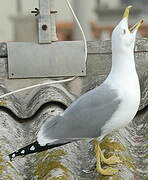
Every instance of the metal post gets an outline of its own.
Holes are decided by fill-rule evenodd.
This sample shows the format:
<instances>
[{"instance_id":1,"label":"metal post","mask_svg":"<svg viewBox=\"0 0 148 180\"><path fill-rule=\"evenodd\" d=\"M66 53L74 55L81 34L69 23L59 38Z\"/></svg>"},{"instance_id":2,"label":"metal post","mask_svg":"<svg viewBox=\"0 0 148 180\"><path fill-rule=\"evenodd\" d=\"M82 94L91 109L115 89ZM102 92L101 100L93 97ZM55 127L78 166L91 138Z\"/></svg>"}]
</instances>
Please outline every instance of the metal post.
<instances>
[{"instance_id":1,"label":"metal post","mask_svg":"<svg viewBox=\"0 0 148 180\"><path fill-rule=\"evenodd\" d=\"M56 31L55 15L56 11L54 9L54 5L53 7L54 0L39 0L39 17L38 21L39 35L39 43L52 43L50 42L55 41L57 40Z\"/></svg>"}]
</instances>

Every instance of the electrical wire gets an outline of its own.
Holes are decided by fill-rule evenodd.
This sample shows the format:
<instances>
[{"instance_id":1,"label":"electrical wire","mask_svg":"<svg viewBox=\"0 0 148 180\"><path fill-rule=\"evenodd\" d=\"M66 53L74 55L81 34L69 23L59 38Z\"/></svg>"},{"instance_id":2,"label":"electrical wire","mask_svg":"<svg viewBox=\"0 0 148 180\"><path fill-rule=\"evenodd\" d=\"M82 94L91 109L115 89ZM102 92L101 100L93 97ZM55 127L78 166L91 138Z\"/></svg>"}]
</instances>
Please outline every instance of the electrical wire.
<instances>
[{"instance_id":1,"label":"electrical wire","mask_svg":"<svg viewBox=\"0 0 148 180\"><path fill-rule=\"evenodd\" d=\"M67 82L71 81L77 78L78 77L72 77L74 78L70 78L62 80L53 81L49 82L41 83L34 85L23 88L16 90L13 91L2 95L1 94L0 99L13 94L27 90L38 87L47 85L56 84Z\"/></svg>"}]
</instances>

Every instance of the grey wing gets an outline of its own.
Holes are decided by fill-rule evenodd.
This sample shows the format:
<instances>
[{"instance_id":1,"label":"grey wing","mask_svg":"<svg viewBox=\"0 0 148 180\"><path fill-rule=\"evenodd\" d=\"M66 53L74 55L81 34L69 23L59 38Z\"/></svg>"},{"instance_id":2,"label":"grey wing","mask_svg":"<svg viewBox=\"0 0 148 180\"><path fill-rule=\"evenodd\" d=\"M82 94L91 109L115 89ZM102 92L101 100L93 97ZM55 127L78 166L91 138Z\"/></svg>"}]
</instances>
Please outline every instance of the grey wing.
<instances>
[{"instance_id":1,"label":"grey wing","mask_svg":"<svg viewBox=\"0 0 148 180\"><path fill-rule=\"evenodd\" d=\"M103 84L99 87L94 89L83 95L79 98L67 108L63 115L64 116L59 116L54 118L56 123L55 124L51 126L49 121L46 122L41 129L42 133L40 133L44 138L49 139L73 139L90 138L97 137L101 134L101 129L105 124L112 116L115 111L117 110L120 103L121 102L116 91L111 89L108 85Z\"/></svg>"}]
</instances>

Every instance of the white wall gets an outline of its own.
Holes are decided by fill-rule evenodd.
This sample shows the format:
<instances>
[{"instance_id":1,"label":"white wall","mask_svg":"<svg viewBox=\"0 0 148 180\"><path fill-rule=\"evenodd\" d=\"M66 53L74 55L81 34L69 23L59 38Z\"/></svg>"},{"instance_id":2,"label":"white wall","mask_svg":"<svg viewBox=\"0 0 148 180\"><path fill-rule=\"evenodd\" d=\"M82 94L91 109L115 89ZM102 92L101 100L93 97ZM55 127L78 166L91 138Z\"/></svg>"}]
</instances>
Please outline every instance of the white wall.
<instances>
[{"instance_id":1,"label":"white wall","mask_svg":"<svg viewBox=\"0 0 148 180\"><path fill-rule=\"evenodd\" d=\"M13 34L12 27L10 19L9 20L10 15L16 15L16 1L14 0L0 0L0 41L3 41L12 40Z\"/></svg>"},{"instance_id":2,"label":"white wall","mask_svg":"<svg viewBox=\"0 0 148 180\"><path fill-rule=\"evenodd\" d=\"M95 3L97 1L91 0L87 1L87 2L86 4L86 0L75 0L73 1L74 7L74 9L78 18L79 18L80 22L85 34L87 40L93 40L93 38L91 30L90 22L95 20L96 19L95 12L95 6L96 8ZM75 22L75 32L74 30L75 39L79 39L83 37L82 36L80 30Z\"/></svg>"},{"instance_id":3,"label":"white wall","mask_svg":"<svg viewBox=\"0 0 148 180\"><path fill-rule=\"evenodd\" d=\"M62 21L71 21L72 19L72 15L68 7L67 6L66 1L64 0L55 0L55 6L58 12L57 17L57 22ZM68 1L71 3L72 7L73 5L73 1L71 0Z\"/></svg>"}]
</instances>

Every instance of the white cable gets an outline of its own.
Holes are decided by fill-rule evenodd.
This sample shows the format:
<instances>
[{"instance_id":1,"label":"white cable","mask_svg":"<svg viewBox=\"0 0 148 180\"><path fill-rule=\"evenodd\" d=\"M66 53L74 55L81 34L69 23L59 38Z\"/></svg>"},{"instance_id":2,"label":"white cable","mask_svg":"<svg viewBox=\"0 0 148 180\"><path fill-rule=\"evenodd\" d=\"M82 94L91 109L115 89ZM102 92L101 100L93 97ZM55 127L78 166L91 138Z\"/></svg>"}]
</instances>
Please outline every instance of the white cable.
<instances>
[{"instance_id":1,"label":"white cable","mask_svg":"<svg viewBox=\"0 0 148 180\"><path fill-rule=\"evenodd\" d=\"M27 90L41 86L55 84L67 82L71 81L77 78L78 77L74 77L72 78L61 80L55 81L42 83L38 84L23 88L17 90L4 94L0 96L0 99L13 94L23 91Z\"/></svg>"},{"instance_id":2,"label":"white cable","mask_svg":"<svg viewBox=\"0 0 148 180\"><path fill-rule=\"evenodd\" d=\"M85 35L81 25L72 7L69 1L70 0L66 0L68 6L72 13L72 14L74 17L79 27L83 37L84 41L85 55L85 63L86 65L87 57L87 43Z\"/></svg>"}]
</instances>

